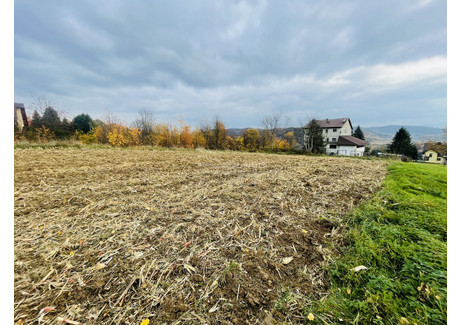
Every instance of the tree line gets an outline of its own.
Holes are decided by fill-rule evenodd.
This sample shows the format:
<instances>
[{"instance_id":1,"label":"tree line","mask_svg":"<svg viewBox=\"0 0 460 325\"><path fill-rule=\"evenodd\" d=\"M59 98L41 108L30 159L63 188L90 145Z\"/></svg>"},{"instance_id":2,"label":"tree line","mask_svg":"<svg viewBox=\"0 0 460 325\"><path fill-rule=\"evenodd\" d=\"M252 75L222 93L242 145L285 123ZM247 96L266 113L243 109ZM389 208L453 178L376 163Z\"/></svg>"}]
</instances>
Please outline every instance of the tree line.
<instances>
[{"instance_id":1,"label":"tree line","mask_svg":"<svg viewBox=\"0 0 460 325\"><path fill-rule=\"evenodd\" d=\"M234 150L257 151L261 150L282 151L291 150L296 144L294 133L290 131L279 135L280 125L276 114L265 117L261 124L267 127L261 130L255 128L244 130L240 136L229 136L223 122L217 118L211 121L205 120L197 127L193 128L182 119L175 123L161 123L156 121L152 113L146 110L141 110L138 116L130 126L118 121L112 113L108 112L103 120L93 119L89 114L79 114L71 120L61 117L57 110L49 106L44 109L41 115L36 108L32 116L31 123L20 132L15 127L15 140L27 140L31 142L48 142L52 140L75 140L85 144L106 144L118 147L139 146L144 145L164 147L201 148L219 150Z\"/></svg>"},{"instance_id":2,"label":"tree line","mask_svg":"<svg viewBox=\"0 0 460 325\"><path fill-rule=\"evenodd\" d=\"M261 121L262 129L251 128L244 130L240 136L230 136L223 122L217 118L211 121L205 120L197 127L193 128L182 119L175 124L157 122L151 112L147 110L141 110L132 125L128 126L118 121L112 113L107 112L103 120L93 119L87 114L79 114L72 119L62 118L56 109L48 105L40 114L38 110L34 110L30 124L25 126L21 132L15 127L15 140L27 140L31 142L48 142L52 140L75 140L85 144L106 144L118 147L122 147L146 145L171 148L178 147L194 149L199 148L219 150L270 151L289 151L298 145L293 131L282 132L282 119L286 118L282 113L276 112L266 116ZM412 159L418 159L418 150L406 128L402 127L396 133L391 143L387 145L386 152L403 155ZM302 150L320 154L325 152L326 143L316 118L310 118L306 136L310 140L306 147L301 142ZM363 132L359 125L352 135L360 139L365 140Z\"/></svg>"}]
</instances>

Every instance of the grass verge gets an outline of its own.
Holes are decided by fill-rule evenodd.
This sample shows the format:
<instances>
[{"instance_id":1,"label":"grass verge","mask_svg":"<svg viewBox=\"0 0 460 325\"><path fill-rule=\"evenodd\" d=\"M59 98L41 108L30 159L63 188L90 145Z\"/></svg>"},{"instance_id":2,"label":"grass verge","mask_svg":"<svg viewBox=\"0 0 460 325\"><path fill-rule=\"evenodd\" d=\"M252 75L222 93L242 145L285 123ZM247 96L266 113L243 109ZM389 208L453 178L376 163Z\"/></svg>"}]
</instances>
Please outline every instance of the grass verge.
<instances>
[{"instance_id":1,"label":"grass verge","mask_svg":"<svg viewBox=\"0 0 460 325\"><path fill-rule=\"evenodd\" d=\"M314 322L338 324L447 324L447 170L445 166L410 163L396 163L389 166L389 173L383 184L383 188L369 201L351 213L346 220L349 230L345 236L339 259L333 262L329 268L332 283L331 294L326 298L312 305L311 310L317 317ZM351 269L364 265L367 269L356 271Z\"/></svg>"}]
</instances>

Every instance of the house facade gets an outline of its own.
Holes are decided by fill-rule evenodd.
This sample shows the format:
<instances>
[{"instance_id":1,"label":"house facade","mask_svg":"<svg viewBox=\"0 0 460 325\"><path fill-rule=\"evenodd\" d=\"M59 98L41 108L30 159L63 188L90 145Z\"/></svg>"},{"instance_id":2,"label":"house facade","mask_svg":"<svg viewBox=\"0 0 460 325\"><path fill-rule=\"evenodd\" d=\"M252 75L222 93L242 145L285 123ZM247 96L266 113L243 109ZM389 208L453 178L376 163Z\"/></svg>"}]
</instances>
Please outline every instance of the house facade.
<instances>
[{"instance_id":1,"label":"house facade","mask_svg":"<svg viewBox=\"0 0 460 325\"><path fill-rule=\"evenodd\" d=\"M26 127L28 124L27 118L24 105L23 103L14 103L14 122L20 133L23 129L25 125Z\"/></svg>"},{"instance_id":2,"label":"house facade","mask_svg":"<svg viewBox=\"0 0 460 325\"><path fill-rule=\"evenodd\" d=\"M446 162L446 157L434 150L427 150L423 155L423 160L430 163L445 164Z\"/></svg>"},{"instance_id":3,"label":"house facade","mask_svg":"<svg viewBox=\"0 0 460 325\"><path fill-rule=\"evenodd\" d=\"M339 119L334 119L316 120L322 131L323 137L326 144L325 148L326 154L331 155L364 156L365 147L368 143L368 142L352 136L353 128L350 118L341 118ZM305 132L304 139L304 144L306 149L309 150L309 141L307 133L311 122L304 127Z\"/></svg>"}]
</instances>

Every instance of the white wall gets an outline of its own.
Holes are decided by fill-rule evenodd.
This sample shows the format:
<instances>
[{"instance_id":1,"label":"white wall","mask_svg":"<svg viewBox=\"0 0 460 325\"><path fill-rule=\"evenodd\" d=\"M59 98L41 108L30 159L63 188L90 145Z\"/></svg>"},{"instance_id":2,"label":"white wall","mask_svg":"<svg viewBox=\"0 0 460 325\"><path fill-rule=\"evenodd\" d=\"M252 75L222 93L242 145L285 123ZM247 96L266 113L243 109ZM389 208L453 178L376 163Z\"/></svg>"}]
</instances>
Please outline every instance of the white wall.
<instances>
[{"instance_id":1,"label":"white wall","mask_svg":"<svg viewBox=\"0 0 460 325\"><path fill-rule=\"evenodd\" d=\"M341 131L340 135L347 136L351 136L352 134L352 128L350 122L350 120L347 120L347 121L343 126L340 131Z\"/></svg>"},{"instance_id":2,"label":"white wall","mask_svg":"<svg viewBox=\"0 0 460 325\"><path fill-rule=\"evenodd\" d=\"M337 146L337 153L338 155L355 156L363 156L365 149L365 147L359 147L359 148L355 146L345 146L341 145L343 146Z\"/></svg>"}]
</instances>

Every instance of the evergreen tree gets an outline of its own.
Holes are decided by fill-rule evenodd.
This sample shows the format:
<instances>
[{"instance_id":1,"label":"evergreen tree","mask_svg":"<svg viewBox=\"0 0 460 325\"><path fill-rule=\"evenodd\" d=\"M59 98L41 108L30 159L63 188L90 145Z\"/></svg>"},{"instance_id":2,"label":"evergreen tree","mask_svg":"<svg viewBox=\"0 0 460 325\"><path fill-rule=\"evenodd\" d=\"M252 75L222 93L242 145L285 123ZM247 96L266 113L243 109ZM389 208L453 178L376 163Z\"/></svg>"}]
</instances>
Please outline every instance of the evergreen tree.
<instances>
[{"instance_id":1,"label":"evergreen tree","mask_svg":"<svg viewBox=\"0 0 460 325\"><path fill-rule=\"evenodd\" d=\"M415 145L411 143L411 137L408 131L402 126L396 133L393 139L391 144L388 145L388 151L392 153L400 154L405 155L413 159L417 159L417 149Z\"/></svg>"},{"instance_id":2,"label":"evergreen tree","mask_svg":"<svg viewBox=\"0 0 460 325\"><path fill-rule=\"evenodd\" d=\"M75 130L78 130L84 133L88 133L94 125L94 124L91 118L88 114L80 114L75 117L72 121L73 126Z\"/></svg>"},{"instance_id":3,"label":"evergreen tree","mask_svg":"<svg viewBox=\"0 0 460 325\"><path fill-rule=\"evenodd\" d=\"M47 107L44 112L43 115L40 120L43 126L44 126L50 130L50 131L54 132L59 129L61 122L61 121L57 112L55 109L51 107Z\"/></svg>"},{"instance_id":4,"label":"evergreen tree","mask_svg":"<svg viewBox=\"0 0 460 325\"><path fill-rule=\"evenodd\" d=\"M37 110L34 110L32 117L31 124L31 128L33 129L37 129L41 127L42 126L41 117Z\"/></svg>"},{"instance_id":5,"label":"evergreen tree","mask_svg":"<svg viewBox=\"0 0 460 325\"><path fill-rule=\"evenodd\" d=\"M65 118L64 118L60 124L59 128L57 129L55 133L56 137L62 139L66 139L70 138L73 132L74 132L74 128L72 122Z\"/></svg>"},{"instance_id":6,"label":"evergreen tree","mask_svg":"<svg viewBox=\"0 0 460 325\"><path fill-rule=\"evenodd\" d=\"M315 153L324 153L325 145L322 130L318 123L316 119L312 119L310 123L309 122L309 126L306 130L306 150Z\"/></svg>"},{"instance_id":7,"label":"evergreen tree","mask_svg":"<svg viewBox=\"0 0 460 325\"><path fill-rule=\"evenodd\" d=\"M359 124L357 128L352 135L357 138L362 139L360 140L365 140L365 138L363 132L360 127Z\"/></svg>"}]
</instances>

